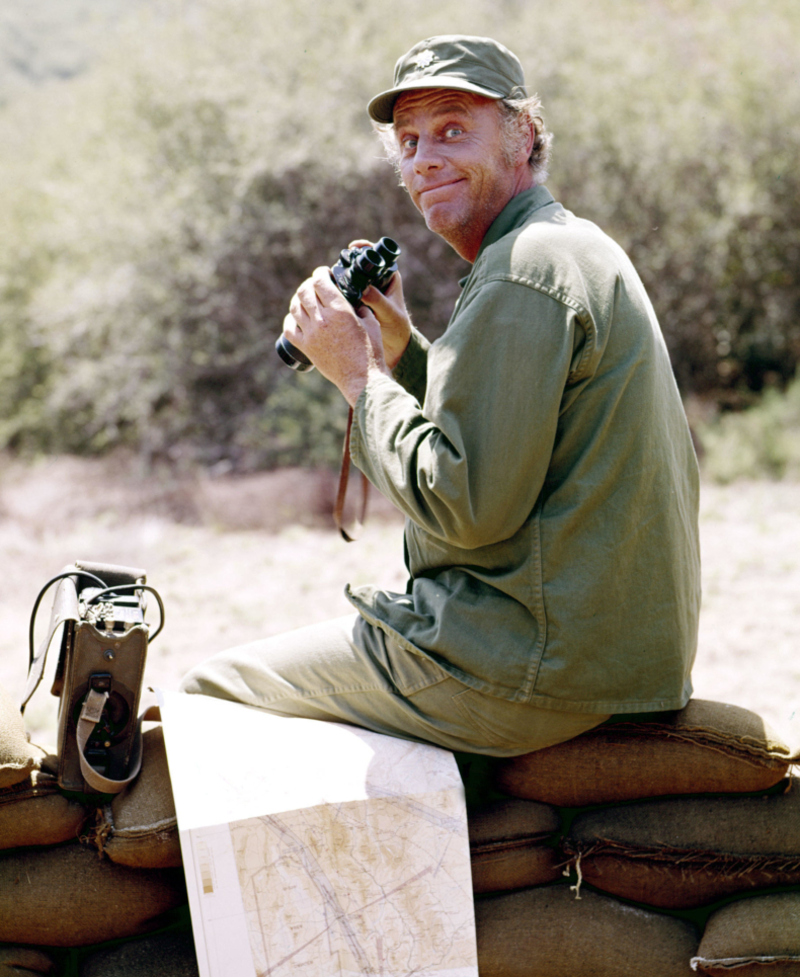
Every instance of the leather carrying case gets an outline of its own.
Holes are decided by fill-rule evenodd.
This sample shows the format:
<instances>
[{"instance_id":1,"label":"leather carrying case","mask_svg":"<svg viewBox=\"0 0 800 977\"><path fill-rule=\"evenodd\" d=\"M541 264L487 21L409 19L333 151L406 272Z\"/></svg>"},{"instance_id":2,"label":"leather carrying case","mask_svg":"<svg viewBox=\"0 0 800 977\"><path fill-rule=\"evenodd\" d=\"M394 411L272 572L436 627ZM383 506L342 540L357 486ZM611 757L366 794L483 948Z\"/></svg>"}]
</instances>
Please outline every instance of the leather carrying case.
<instances>
[{"instance_id":1,"label":"leather carrying case","mask_svg":"<svg viewBox=\"0 0 800 977\"><path fill-rule=\"evenodd\" d=\"M60 653L51 692L60 698L58 718L58 783L62 790L87 794L112 794L120 792L137 775L141 762L141 722L138 711L149 640L149 627L145 622L146 592L156 592L146 585L146 571L136 568L78 561L46 585L58 581L47 635L34 656L32 652L23 709L42 680L48 651L57 633L61 631ZM44 589L37 600L31 623L31 640L36 610ZM163 625L163 604L156 593L161 612Z\"/></svg>"}]
</instances>

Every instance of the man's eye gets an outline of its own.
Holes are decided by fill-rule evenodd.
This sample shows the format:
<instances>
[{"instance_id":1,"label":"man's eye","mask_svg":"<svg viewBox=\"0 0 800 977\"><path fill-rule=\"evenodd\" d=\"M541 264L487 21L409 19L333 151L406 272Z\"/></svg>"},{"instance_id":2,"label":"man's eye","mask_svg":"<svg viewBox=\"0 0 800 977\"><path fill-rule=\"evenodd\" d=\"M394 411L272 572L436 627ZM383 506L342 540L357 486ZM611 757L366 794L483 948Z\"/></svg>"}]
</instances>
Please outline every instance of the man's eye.
<instances>
[{"instance_id":1,"label":"man's eye","mask_svg":"<svg viewBox=\"0 0 800 977\"><path fill-rule=\"evenodd\" d=\"M400 143L402 150L407 152L412 151L416 148L417 144L417 140L415 137L407 136L401 139Z\"/></svg>"},{"instance_id":2,"label":"man's eye","mask_svg":"<svg viewBox=\"0 0 800 977\"><path fill-rule=\"evenodd\" d=\"M453 138L458 136L463 133L463 128L456 126L451 126L446 129L445 134L446 138Z\"/></svg>"}]
</instances>

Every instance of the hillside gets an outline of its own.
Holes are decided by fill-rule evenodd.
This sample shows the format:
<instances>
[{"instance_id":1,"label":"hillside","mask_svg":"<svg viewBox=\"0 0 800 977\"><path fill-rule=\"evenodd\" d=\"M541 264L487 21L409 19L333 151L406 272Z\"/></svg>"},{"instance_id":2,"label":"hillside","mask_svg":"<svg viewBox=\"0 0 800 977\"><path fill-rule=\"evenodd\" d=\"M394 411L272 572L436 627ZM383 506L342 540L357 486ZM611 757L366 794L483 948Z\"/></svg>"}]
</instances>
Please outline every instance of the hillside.
<instances>
[{"instance_id":1,"label":"hillside","mask_svg":"<svg viewBox=\"0 0 800 977\"><path fill-rule=\"evenodd\" d=\"M405 294L415 323L432 339L447 323L465 269L450 248L426 230L373 139L363 105L387 81L398 54L420 37L452 30L491 35L514 46L544 104L555 147L548 186L569 210L596 222L629 253L657 310L680 389L725 412L756 403L765 389L784 390L800 362L799 135L800 6L785 0L769 3L617 0L510 3L470 0L337 7L304 0L24 0L3 0L0 15L0 146L0 447L21 454L101 454L123 446L156 463L165 459L245 472L291 465L335 465L344 421L337 393L314 373L298 382L271 353L293 291L315 265L330 263L349 239L387 234L401 243Z\"/></svg>"},{"instance_id":2,"label":"hillside","mask_svg":"<svg viewBox=\"0 0 800 977\"><path fill-rule=\"evenodd\" d=\"M19 91L54 81L71 78L83 72L99 54L111 34L124 28L142 8L154 6L153 0L16 0L0 0L0 104L7 102Z\"/></svg>"}]
</instances>

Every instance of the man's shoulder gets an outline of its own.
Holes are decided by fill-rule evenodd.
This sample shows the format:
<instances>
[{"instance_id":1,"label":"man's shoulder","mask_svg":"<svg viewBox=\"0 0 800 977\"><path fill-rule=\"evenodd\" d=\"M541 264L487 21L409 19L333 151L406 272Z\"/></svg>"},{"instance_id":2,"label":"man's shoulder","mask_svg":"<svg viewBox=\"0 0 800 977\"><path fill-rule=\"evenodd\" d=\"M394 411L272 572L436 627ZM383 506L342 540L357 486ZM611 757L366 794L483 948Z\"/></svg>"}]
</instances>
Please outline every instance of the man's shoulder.
<instances>
[{"instance_id":1,"label":"man's shoulder","mask_svg":"<svg viewBox=\"0 0 800 977\"><path fill-rule=\"evenodd\" d=\"M548 290L555 288L561 291L585 293L588 280L598 285L604 282L613 283L622 270L631 267L627 257L616 242L591 221L577 217L558 202L554 201L532 211L522 223L488 246L480 256L472 274L473 284L478 286L490 281L505 280Z\"/></svg>"}]
</instances>

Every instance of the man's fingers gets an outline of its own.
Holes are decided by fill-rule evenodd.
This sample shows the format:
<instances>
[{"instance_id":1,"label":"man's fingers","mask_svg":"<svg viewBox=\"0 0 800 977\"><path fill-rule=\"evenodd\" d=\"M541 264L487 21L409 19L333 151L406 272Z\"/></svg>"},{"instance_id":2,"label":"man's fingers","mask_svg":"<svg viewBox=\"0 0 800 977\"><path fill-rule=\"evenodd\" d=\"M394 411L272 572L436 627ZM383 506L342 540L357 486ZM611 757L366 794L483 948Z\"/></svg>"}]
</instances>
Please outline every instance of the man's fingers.
<instances>
[{"instance_id":1,"label":"man's fingers","mask_svg":"<svg viewBox=\"0 0 800 977\"><path fill-rule=\"evenodd\" d=\"M385 309L387 311L392 307L383 293L373 285L369 285L362 293L362 299L363 303L377 310Z\"/></svg>"},{"instance_id":2,"label":"man's fingers","mask_svg":"<svg viewBox=\"0 0 800 977\"><path fill-rule=\"evenodd\" d=\"M316 284L313 276L303 281L295 294L295 298L306 315L311 314L317 303Z\"/></svg>"},{"instance_id":3,"label":"man's fingers","mask_svg":"<svg viewBox=\"0 0 800 977\"><path fill-rule=\"evenodd\" d=\"M311 276L303 282L298 288L290 303L290 310L300 322L304 316L313 318L320 307L328 307L334 304L335 300L342 297L340 292L333 282L330 271L327 267L322 266L314 270Z\"/></svg>"},{"instance_id":4,"label":"man's fingers","mask_svg":"<svg viewBox=\"0 0 800 977\"><path fill-rule=\"evenodd\" d=\"M286 318L293 317L295 321L299 321L305 313L300 299L298 293L294 294L290 302L290 315Z\"/></svg>"},{"instance_id":5,"label":"man's fingers","mask_svg":"<svg viewBox=\"0 0 800 977\"><path fill-rule=\"evenodd\" d=\"M366 304L362 304L354 310L359 320L368 320L379 325L379 322L371 308Z\"/></svg>"},{"instance_id":6,"label":"man's fingers","mask_svg":"<svg viewBox=\"0 0 800 977\"><path fill-rule=\"evenodd\" d=\"M311 280L316 298L316 299L322 307L329 307L342 301L345 305L349 305L334 281L329 268L322 266L314 270Z\"/></svg>"},{"instance_id":7,"label":"man's fingers","mask_svg":"<svg viewBox=\"0 0 800 977\"><path fill-rule=\"evenodd\" d=\"M390 279L388 284L384 289L384 294L389 298L397 298L401 304L404 304L403 290L402 283L402 278L399 272L395 272Z\"/></svg>"},{"instance_id":8,"label":"man's fingers","mask_svg":"<svg viewBox=\"0 0 800 977\"><path fill-rule=\"evenodd\" d=\"M302 330L293 315L290 313L284 317L283 324L283 332L293 341L296 339L302 339Z\"/></svg>"},{"instance_id":9,"label":"man's fingers","mask_svg":"<svg viewBox=\"0 0 800 977\"><path fill-rule=\"evenodd\" d=\"M407 313L402 300L402 290L394 283L400 278L396 274L392 280L394 288L390 287L385 293L373 286L369 286L362 295L363 302L371 308L378 319L384 326L395 327L399 326L407 321Z\"/></svg>"}]
</instances>

